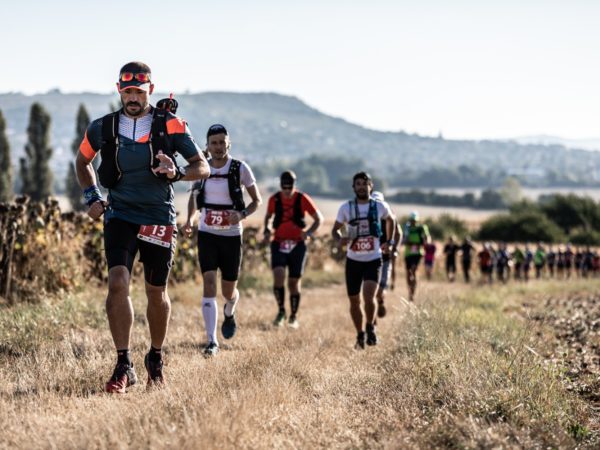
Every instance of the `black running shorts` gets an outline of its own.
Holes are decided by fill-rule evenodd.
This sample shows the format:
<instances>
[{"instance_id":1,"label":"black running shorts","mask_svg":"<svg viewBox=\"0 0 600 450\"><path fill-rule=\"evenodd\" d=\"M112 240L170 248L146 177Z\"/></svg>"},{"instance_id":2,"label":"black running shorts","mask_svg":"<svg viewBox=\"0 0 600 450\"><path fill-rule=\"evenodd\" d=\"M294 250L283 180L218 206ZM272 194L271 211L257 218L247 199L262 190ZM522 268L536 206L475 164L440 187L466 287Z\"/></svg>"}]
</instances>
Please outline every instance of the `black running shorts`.
<instances>
[{"instance_id":1,"label":"black running shorts","mask_svg":"<svg viewBox=\"0 0 600 450\"><path fill-rule=\"evenodd\" d=\"M198 253L201 272L221 270L222 279L226 281L238 281L242 258L242 236L225 236L199 231L198 234Z\"/></svg>"},{"instance_id":2,"label":"black running shorts","mask_svg":"<svg viewBox=\"0 0 600 450\"><path fill-rule=\"evenodd\" d=\"M109 269L116 266L126 266L131 274L136 255L139 249L140 256L139 260L143 263L146 282L154 286L165 286L172 266L177 236L177 228L174 229L171 247L165 247L141 240L137 236L141 225L114 218L104 224L104 237L105 253Z\"/></svg>"},{"instance_id":3,"label":"black running shorts","mask_svg":"<svg viewBox=\"0 0 600 450\"><path fill-rule=\"evenodd\" d=\"M415 268L415 271L419 264L421 257L421 255L417 254L411 254L413 255L409 255L405 256L405 262L407 269Z\"/></svg>"},{"instance_id":4,"label":"black running shorts","mask_svg":"<svg viewBox=\"0 0 600 450\"><path fill-rule=\"evenodd\" d=\"M360 294L361 288L363 281L372 281L378 284L381 274L381 269L382 263L381 258L366 262L355 261L349 258L346 259L345 274L348 297Z\"/></svg>"},{"instance_id":5,"label":"black running shorts","mask_svg":"<svg viewBox=\"0 0 600 450\"><path fill-rule=\"evenodd\" d=\"M303 273L306 259L307 249L305 242L303 241L298 242L290 252L286 252L280 251L280 242L272 241L270 246L271 250L271 268L273 269L277 267L289 267L289 278L301 278Z\"/></svg>"}]
</instances>

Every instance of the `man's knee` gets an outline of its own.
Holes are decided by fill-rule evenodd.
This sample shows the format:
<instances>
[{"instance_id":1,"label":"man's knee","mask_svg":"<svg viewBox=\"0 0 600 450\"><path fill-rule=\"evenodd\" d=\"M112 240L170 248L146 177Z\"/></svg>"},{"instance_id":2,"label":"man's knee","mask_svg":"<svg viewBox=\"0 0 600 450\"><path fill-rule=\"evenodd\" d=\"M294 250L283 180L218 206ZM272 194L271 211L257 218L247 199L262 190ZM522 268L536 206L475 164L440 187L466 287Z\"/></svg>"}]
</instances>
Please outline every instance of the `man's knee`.
<instances>
[{"instance_id":1,"label":"man's knee","mask_svg":"<svg viewBox=\"0 0 600 450\"><path fill-rule=\"evenodd\" d=\"M161 302L167 300L168 296L166 290L166 286L156 286L146 283L145 288L146 294L149 301L154 302Z\"/></svg>"},{"instance_id":2,"label":"man's knee","mask_svg":"<svg viewBox=\"0 0 600 450\"><path fill-rule=\"evenodd\" d=\"M129 286L130 276L128 271L126 267L122 266L111 268L109 272L108 283L109 296L120 296L118 295L127 296L129 293Z\"/></svg>"}]
</instances>

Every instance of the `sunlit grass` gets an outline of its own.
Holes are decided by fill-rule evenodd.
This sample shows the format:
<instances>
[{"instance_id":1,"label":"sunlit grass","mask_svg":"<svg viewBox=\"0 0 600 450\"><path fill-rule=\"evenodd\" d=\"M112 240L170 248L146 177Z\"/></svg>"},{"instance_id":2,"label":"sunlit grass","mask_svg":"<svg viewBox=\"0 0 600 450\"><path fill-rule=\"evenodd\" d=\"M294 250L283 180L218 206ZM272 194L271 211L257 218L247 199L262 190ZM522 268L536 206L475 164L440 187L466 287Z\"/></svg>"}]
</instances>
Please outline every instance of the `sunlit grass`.
<instances>
[{"instance_id":1,"label":"sunlit grass","mask_svg":"<svg viewBox=\"0 0 600 450\"><path fill-rule=\"evenodd\" d=\"M592 292L598 288L598 281L580 281L568 284L548 282L488 287L441 283L420 283L416 305L402 300L403 284L388 299L389 316L379 321L380 346L360 352L353 350L354 336L343 284L307 288L312 281L317 285L343 281L341 271L307 274L297 330L273 328L270 324L277 309L270 290L270 272L260 276L264 287L245 287L238 308L239 333L232 341L221 341L221 353L210 361L199 355L205 338L200 310L201 284L189 282L170 288L174 309L165 351L168 389L146 393L142 358L149 345L143 289L136 279L132 293L136 314L131 348L141 383L123 398L104 395L101 388L112 371L114 354L104 311L105 287L97 287L63 298L54 298L35 305L19 305L1 310L0 321L0 421L0 446L24 448L148 448L434 448L570 448L589 438L593 427L589 408L564 386L561 370L545 361L536 350L544 344L523 316L518 314L524 302L535 302L560 292Z\"/></svg>"}]
</instances>

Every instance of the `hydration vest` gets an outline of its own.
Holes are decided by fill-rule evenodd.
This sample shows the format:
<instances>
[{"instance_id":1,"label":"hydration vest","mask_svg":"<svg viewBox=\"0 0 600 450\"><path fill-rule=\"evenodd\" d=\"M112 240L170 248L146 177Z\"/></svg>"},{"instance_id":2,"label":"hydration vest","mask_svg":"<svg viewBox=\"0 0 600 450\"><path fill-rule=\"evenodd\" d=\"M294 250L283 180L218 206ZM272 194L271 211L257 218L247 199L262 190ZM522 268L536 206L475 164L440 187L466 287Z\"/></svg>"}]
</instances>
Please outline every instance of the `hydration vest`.
<instances>
[{"instance_id":1,"label":"hydration vest","mask_svg":"<svg viewBox=\"0 0 600 450\"><path fill-rule=\"evenodd\" d=\"M376 201L369 199L369 207L367 215L367 218L369 222L369 233L365 235L358 234L357 237L366 236L373 236L379 238L382 236L381 224L378 218L378 214L377 205ZM359 214L358 204L356 200L352 200L349 202L350 216L349 225L353 226L357 226L359 230L358 223L362 219Z\"/></svg>"},{"instance_id":2,"label":"hydration vest","mask_svg":"<svg viewBox=\"0 0 600 450\"><path fill-rule=\"evenodd\" d=\"M119 141L119 119L122 109L106 115L102 119L102 136L103 142L100 149L101 163L98 169L99 182L107 189L114 188L123 175L118 163ZM156 177L170 182L166 174L156 174L151 170L159 167L161 161L156 157L159 151L168 156L175 162L175 156L168 136L166 123L168 119L175 116L166 110L155 108L151 108L152 120L151 130L148 143L149 147L149 165L151 173Z\"/></svg>"},{"instance_id":3,"label":"hydration vest","mask_svg":"<svg viewBox=\"0 0 600 450\"><path fill-rule=\"evenodd\" d=\"M301 204L303 196L303 192L298 191L294 202L293 209L294 207L293 213L292 222L302 229L306 228L306 223L304 219L304 214L302 210ZM273 227L276 229L281 225L283 217L283 205L282 194L283 193L279 192L274 195L275 205L275 212L273 222Z\"/></svg>"},{"instance_id":4,"label":"hydration vest","mask_svg":"<svg viewBox=\"0 0 600 450\"><path fill-rule=\"evenodd\" d=\"M201 180L195 183L192 187L192 191L197 191L196 200L196 206L199 211L203 207L215 210L227 210L232 209L238 211L242 211L245 207L241 185L240 171L241 165L241 161L232 158L231 161L228 173L224 175L211 174L209 178L227 178L229 193L233 204L226 204L222 205L218 204L211 204L205 203L205 192L206 180Z\"/></svg>"},{"instance_id":5,"label":"hydration vest","mask_svg":"<svg viewBox=\"0 0 600 450\"><path fill-rule=\"evenodd\" d=\"M426 242L424 229L422 224L418 224L420 225L411 226L410 222L406 222L404 229L404 235L405 243L415 245L421 245Z\"/></svg>"}]
</instances>

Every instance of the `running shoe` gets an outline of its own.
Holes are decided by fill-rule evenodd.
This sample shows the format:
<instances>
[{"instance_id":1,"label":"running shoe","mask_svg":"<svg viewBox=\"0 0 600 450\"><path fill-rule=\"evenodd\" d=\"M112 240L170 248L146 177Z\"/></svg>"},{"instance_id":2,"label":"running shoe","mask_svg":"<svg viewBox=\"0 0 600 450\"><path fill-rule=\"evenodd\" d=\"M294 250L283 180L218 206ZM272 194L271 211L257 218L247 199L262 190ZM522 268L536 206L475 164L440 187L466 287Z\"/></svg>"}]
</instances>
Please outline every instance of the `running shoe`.
<instances>
[{"instance_id":1,"label":"running shoe","mask_svg":"<svg viewBox=\"0 0 600 450\"><path fill-rule=\"evenodd\" d=\"M106 383L105 390L107 393L126 394L126 388L136 384L137 378L133 365L122 363L116 365L111 379Z\"/></svg>"},{"instance_id":2,"label":"running shoe","mask_svg":"<svg viewBox=\"0 0 600 450\"><path fill-rule=\"evenodd\" d=\"M150 360L150 352L145 357L144 363L148 374L147 388L150 388L154 386L159 387L164 387L165 383L162 371L163 365L162 359L156 362Z\"/></svg>"},{"instance_id":3,"label":"running shoe","mask_svg":"<svg viewBox=\"0 0 600 450\"><path fill-rule=\"evenodd\" d=\"M216 355L219 351L219 348L217 344L213 342L210 342L205 348L203 352L204 356L208 358L208 357L212 357Z\"/></svg>"},{"instance_id":4,"label":"running shoe","mask_svg":"<svg viewBox=\"0 0 600 450\"><path fill-rule=\"evenodd\" d=\"M366 344L370 346L373 346L378 344L378 339L375 330L375 326L370 324L367 324L366 329L366 336L367 334L366 340Z\"/></svg>"},{"instance_id":5,"label":"running shoe","mask_svg":"<svg viewBox=\"0 0 600 450\"><path fill-rule=\"evenodd\" d=\"M225 307L224 309L224 320L221 328L222 334L225 339L231 339L235 334L237 329L237 325L235 319L235 314L228 316L225 313Z\"/></svg>"},{"instance_id":6,"label":"running shoe","mask_svg":"<svg viewBox=\"0 0 600 450\"><path fill-rule=\"evenodd\" d=\"M290 316L288 323L288 327L295 329L298 329L299 327L299 323L297 319L293 314L292 316Z\"/></svg>"},{"instance_id":7,"label":"running shoe","mask_svg":"<svg viewBox=\"0 0 600 450\"><path fill-rule=\"evenodd\" d=\"M285 321L286 317L285 311L281 310L282 311L279 311L273 323L274 326L279 327L283 326Z\"/></svg>"},{"instance_id":8,"label":"running shoe","mask_svg":"<svg viewBox=\"0 0 600 450\"><path fill-rule=\"evenodd\" d=\"M379 318L381 318L385 317L387 311L385 305L383 301L378 303L378 307L377 314Z\"/></svg>"},{"instance_id":9,"label":"running shoe","mask_svg":"<svg viewBox=\"0 0 600 450\"><path fill-rule=\"evenodd\" d=\"M360 350L365 349L365 337L366 339L365 333L366 332L362 331L357 334L357 340L355 345L355 349Z\"/></svg>"}]
</instances>

